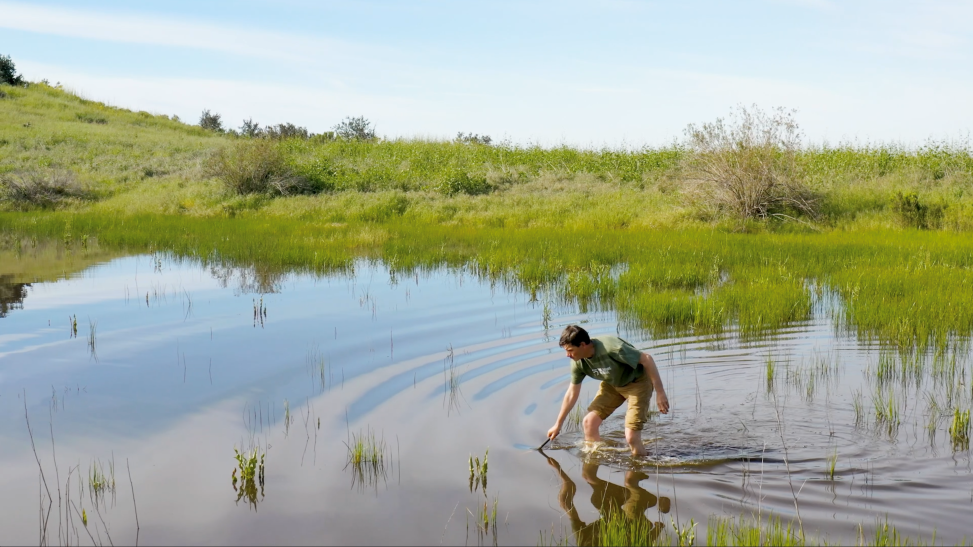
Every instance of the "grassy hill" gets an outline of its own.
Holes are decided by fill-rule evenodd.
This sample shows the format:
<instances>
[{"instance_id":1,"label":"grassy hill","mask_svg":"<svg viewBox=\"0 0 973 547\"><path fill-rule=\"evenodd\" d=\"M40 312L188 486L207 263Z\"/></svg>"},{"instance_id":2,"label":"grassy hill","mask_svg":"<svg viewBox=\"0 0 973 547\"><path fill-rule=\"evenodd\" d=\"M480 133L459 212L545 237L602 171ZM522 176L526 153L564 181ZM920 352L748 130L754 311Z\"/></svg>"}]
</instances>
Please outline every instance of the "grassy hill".
<instances>
[{"instance_id":1,"label":"grassy hill","mask_svg":"<svg viewBox=\"0 0 973 547\"><path fill-rule=\"evenodd\" d=\"M5 97L0 100L0 176L20 182L55 179L80 189L51 207L114 214L166 214L200 216L250 215L312 219L330 222L384 222L401 218L417 222L503 227L566 226L606 228L714 225L735 229L816 229L909 226L908 208L932 210L934 217L925 227L965 230L973 229L973 160L968 149L935 142L914 151L893 146L804 148L796 156L801 180L815 194L819 213L812 218L786 211L769 223L747 223L720 209L694 199L687 189L689 150L683 146L629 150L591 150L408 140L251 139L213 132L161 116L110 107L43 84L31 84L28 88L3 86ZM275 191L239 192L233 181L261 169L292 184L286 197ZM35 207L28 201L10 199L0 197L0 209L21 210Z\"/></svg>"}]
</instances>

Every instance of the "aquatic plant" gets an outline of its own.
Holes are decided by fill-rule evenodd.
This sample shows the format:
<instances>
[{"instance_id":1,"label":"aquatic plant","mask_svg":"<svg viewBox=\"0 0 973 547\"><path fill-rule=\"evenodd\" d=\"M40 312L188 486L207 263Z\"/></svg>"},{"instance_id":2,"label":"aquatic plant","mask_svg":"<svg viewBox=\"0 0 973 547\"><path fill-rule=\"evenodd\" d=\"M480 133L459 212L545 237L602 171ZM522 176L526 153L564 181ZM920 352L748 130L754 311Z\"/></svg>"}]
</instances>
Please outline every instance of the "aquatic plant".
<instances>
[{"instance_id":1,"label":"aquatic plant","mask_svg":"<svg viewBox=\"0 0 973 547\"><path fill-rule=\"evenodd\" d=\"M114 464L113 460L108 461L107 466L107 472L104 464L99 460L95 460L89 465L88 482L89 493L95 501L103 499L106 494L114 495L115 491L115 487Z\"/></svg>"},{"instance_id":2,"label":"aquatic plant","mask_svg":"<svg viewBox=\"0 0 973 547\"><path fill-rule=\"evenodd\" d=\"M776 366L772 356L768 356L766 363L766 388L768 393L772 392L773 390L776 373Z\"/></svg>"},{"instance_id":3,"label":"aquatic plant","mask_svg":"<svg viewBox=\"0 0 973 547\"><path fill-rule=\"evenodd\" d=\"M890 387L886 389L879 386L873 396L873 405L875 413L876 423L881 424L885 426L889 435L893 437L900 424L900 410L894 389Z\"/></svg>"},{"instance_id":4,"label":"aquatic plant","mask_svg":"<svg viewBox=\"0 0 973 547\"><path fill-rule=\"evenodd\" d=\"M283 418L285 429L284 428L285 438L289 433L289 428L292 422L292 418L290 410L289 402L285 397L283 404L284 417Z\"/></svg>"},{"instance_id":5,"label":"aquatic plant","mask_svg":"<svg viewBox=\"0 0 973 547\"><path fill-rule=\"evenodd\" d=\"M653 522L643 515L638 515L634 518L630 518L624 511L611 504L608 509L599 521L594 524L595 528L593 545L606 546L623 546L640 545L644 546L669 545L670 540L662 523Z\"/></svg>"},{"instance_id":6,"label":"aquatic plant","mask_svg":"<svg viewBox=\"0 0 973 547\"><path fill-rule=\"evenodd\" d=\"M488 457L489 449L487 449L481 464L479 456L475 457L471 454L469 458L469 488L472 493L474 491L480 487L485 495L486 493L488 465Z\"/></svg>"},{"instance_id":7,"label":"aquatic plant","mask_svg":"<svg viewBox=\"0 0 973 547\"><path fill-rule=\"evenodd\" d=\"M323 391L328 383L327 381L329 372L325 355L317 346L309 347L306 357L306 364L308 372L311 374L312 378L316 377L319 382L319 388Z\"/></svg>"},{"instance_id":8,"label":"aquatic plant","mask_svg":"<svg viewBox=\"0 0 973 547\"><path fill-rule=\"evenodd\" d=\"M256 510L258 501L264 498L265 476L265 460L266 452L254 446L249 452L241 452L234 446L235 457L237 464L231 475L233 489L237 494L236 503L245 498L252 509ZM242 484L237 488L238 478ZM259 498L258 495L258 484L259 486ZM239 478L237 473L239 469Z\"/></svg>"},{"instance_id":9,"label":"aquatic plant","mask_svg":"<svg viewBox=\"0 0 973 547\"><path fill-rule=\"evenodd\" d=\"M833 454L829 455L827 459L827 466L826 471L829 478L832 482L835 478L835 473L837 461L838 460L837 447L834 450Z\"/></svg>"},{"instance_id":10,"label":"aquatic plant","mask_svg":"<svg viewBox=\"0 0 973 547\"><path fill-rule=\"evenodd\" d=\"M350 469L352 473L352 488L358 487L360 489L371 486L377 486L379 479L384 480L387 476L387 467L390 454L389 449L382 437L377 437L374 431L369 428L357 433L349 433L349 438L345 443L347 451L347 457L345 469Z\"/></svg>"},{"instance_id":11,"label":"aquatic plant","mask_svg":"<svg viewBox=\"0 0 973 547\"><path fill-rule=\"evenodd\" d=\"M954 411L953 419L949 431L953 450L969 450L970 444L970 410L968 409L962 412L957 408Z\"/></svg>"},{"instance_id":12,"label":"aquatic plant","mask_svg":"<svg viewBox=\"0 0 973 547\"><path fill-rule=\"evenodd\" d=\"M459 412L462 393L460 387L459 373L456 368L454 353L452 346L450 344L444 363L444 405L447 409L447 415L454 411Z\"/></svg>"},{"instance_id":13,"label":"aquatic plant","mask_svg":"<svg viewBox=\"0 0 973 547\"><path fill-rule=\"evenodd\" d=\"M706 545L717 547L739 546L744 547L756 547L766 545L797 547L806 545L806 539L791 522L784 524L778 516L773 516L767 520L766 524L749 519L734 519L729 517L713 516L708 520Z\"/></svg>"},{"instance_id":14,"label":"aquatic plant","mask_svg":"<svg viewBox=\"0 0 973 547\"><path fill-rule=\"evenodd\" d=\"M865 414L864 397L861 388L855 389L852 394L852 403L855 419L855 425L858 426L865 422Z\"/></svg>"},{"instance_id":15,"label":"aquatic plant","mask_svg":"<svg viewBox=\"0 0 973 547\"><path fill-rule=\"evenodd\" d=\"M696 535L696 529L697 523L691 518L690 521L681 527L678 522L670 517L670 522L674 532L677 547L690 547L695 545Z\"/></svg>"},{"instance_id":16,"label":"aquatic plant","mask_svg":"<svg viewBox=\"0 0 973 547\"><path fill-rule=\"evenodd\" d=\"M584 418L587 413L588 404L583 404L577 403L571 411L565 420L562 429L565 432L574 432L581 431Z\"/></svg>"},{"instance_id":17,"label":"aquatic plant","mask_svg":"<svg viewBox=\"0 0 973 547\"><path fill-rule=\"evenodd\" d=\"M89 320L89 334L87 343L89 352L91 358L98 360L96 348L96 338L97 322Z\"/></svg>"}]
</instances>

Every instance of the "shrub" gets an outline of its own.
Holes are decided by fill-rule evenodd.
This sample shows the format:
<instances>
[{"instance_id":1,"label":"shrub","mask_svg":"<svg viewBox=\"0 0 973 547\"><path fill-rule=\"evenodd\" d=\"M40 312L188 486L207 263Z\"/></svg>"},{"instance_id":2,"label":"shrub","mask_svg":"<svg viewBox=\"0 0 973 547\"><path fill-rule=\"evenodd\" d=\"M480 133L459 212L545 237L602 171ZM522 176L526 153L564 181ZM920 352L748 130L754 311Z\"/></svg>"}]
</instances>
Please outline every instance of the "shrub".
<instances>
[{"instance_id":1,"label":"shrub","mask_svg":"<svg viewBox=\"0 0 973 547\"><path fill-rule=\"evenodd\" d=\"M947 205L943 203L935 204L923 204L916 193L903 194L900 190L892 199L892 207L902 225L922 229L936 228L941 225Z\"/></svg>"},{"instance_id":2,"label":"shrub","mask_svg":"<svg viewBox=\"0 0 973 547\"><path fill-rule=\"evenodd\" d=\"M801 134L792 113L779 108L767 115L754 106L750 109L740 106L727 124L721 119L699 126L689 125L686 130L690 152L686 172L689 195L702 206L733 214L743 219L782 216L784 212L796 211L812 217L816 216L818 201L803 182L797 162L801 142Z\"/></svg>"},{"instance_id":3,"label":"shrub","mask_svg":"<svg viewBox=\"0 0 973 547\"><path fill-rule=\"evenodd\" d=\"M225 131L223 127L220 114L212 113L207 109L202 112L199 122L199 126L207 130L221 133Z\"/></svg>"},{"instance_id":4,"label":"shrub","mask_svg":"<svg viewBox=\"0 0 973 547\"><path fill-rule=\"evenodd\" d=\"M334 127L334 133L340 138L348 140L352 140L367 141L376 139L376 133L370 121L363 117L348 117Z\"/></svg>"},{"instance_id":5,"label":"shrub","mask_svg":"<svg viewBox=\"0 0 973 547\"><path fill-rule=\"evenodd\" d=\"M478 173L474 173L458 168L453 168L444 170L442 179L436 187L436 190L445 195L449 196L462 193L462 194L475 195L488 193L494 190L494 187L488 182L486 174Z\"/></svg>"},{"instance_id":6,"label":"shrub","mask_svg":"<svg viewBox=\"0 0 973 547\"><path fill-rule=\"evenodd\" d=\"M11 202L18 209L43 208L54 208L70 199L91 199L90 193L77 182L75 175L71 171L57 170L38 171L34 170L18 173L7 173L0 176L0 200Z\"/></svg>"},{"instance_id":7,"label":"shrub","mask_svg":"<svg viewBox=\"0 0 973 547\"><path fill-rule=\"evenodd\" d=\"M4 55L0 55L0 84L15 85L22 85L24 82L22 77L16 73L15 63L13 61L9 56Z\"/></svg>"},{"instance_id":8,"label":"shrub","mask_svg":"<svg viewBox=\"0 0 973 547\"><path fill-rule=\"evenodd\" d=\"M206 173L222 181L227 188L238 194L261 194L284 195L307 193L314 190L304 178L294 173L277 142L265 139L253 139L255 140L238 141L234 146L218 150L209 160L206 166Z\"/></svg>"}]
</instances>

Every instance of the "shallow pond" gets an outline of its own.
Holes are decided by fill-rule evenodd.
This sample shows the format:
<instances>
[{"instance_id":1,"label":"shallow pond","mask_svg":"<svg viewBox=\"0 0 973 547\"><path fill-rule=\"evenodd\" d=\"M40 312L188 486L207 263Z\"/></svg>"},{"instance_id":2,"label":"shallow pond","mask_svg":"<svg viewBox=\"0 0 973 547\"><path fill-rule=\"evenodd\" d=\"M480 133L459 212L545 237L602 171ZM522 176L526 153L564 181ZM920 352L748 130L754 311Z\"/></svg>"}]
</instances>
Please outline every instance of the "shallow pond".
<instances>
[{"instance_id":1,"label":"shallow pond","mask_svg":"<svg viewBox=\"0 0 973 547\"><path fill-rule=\"evenodd\" d=\"M838 304L820 296L814 320L745 341L736 332L655 339L620 325L612 312L580 313L577 307L484 282L463 271L445 270L395 276L379 263L357 262L353 271L324 277L302 273L268 274L245 268L214 268L157 254L110 259L61 281L27 284L28 256L0 281L3 299L0 330L0 542L187 544L531 544L590 538L587 531L611 501L666 527L695 520L701 545L708 517L775 516L802 523L809 537L848 544L886 519L905 535L955 542L970 537L967 519L973 509L973 479L968 448L953 446L949 433L953 408L970 408L970 352L955 349L942 356L906 356L835 329L832 315ZM569 323L582 323L592 334L617 333L657 359L672 405L671 414L654 416L644 435L651 456L636 462L624 450L622 411L605 422L606 444L590 452L577 429L565 431L545 452L535 451L556 416L568 379L568 361L556 344L560 330ZM357 440L376 442L382 463L348 462ZM249 484L233 450L266 455ZM486 489L470 473L470 455L483 459L489 449ZM584 383L582 402L592 397L598 386L590 379ZM491 525L480 527L485 505Z\"/></svg>"}]
</instances>

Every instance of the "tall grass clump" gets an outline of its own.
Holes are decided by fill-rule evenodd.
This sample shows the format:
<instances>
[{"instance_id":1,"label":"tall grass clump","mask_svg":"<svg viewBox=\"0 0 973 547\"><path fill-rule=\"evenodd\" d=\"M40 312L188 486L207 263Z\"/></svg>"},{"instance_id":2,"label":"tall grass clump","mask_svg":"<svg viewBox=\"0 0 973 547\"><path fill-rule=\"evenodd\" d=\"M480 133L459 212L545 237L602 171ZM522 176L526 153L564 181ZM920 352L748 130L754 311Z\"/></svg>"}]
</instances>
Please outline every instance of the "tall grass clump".
<instances>
[{"instance_id":1,"label":"tall grass clump","mask_svg":"<svg viewBox=\"0 0 973 547\"><path fill-rule=\"evenodd\" d=\"M489 449L487 449L481 463L479 456L475 457L471 454L469 458L469 483L470 491L472 492L478 489L482 489L483 493L486 494L488 467L488 455Z\"/></svg>"},{"instance_id":2,"label":"tall grass clump","mask_svg":"<svg viewBox=\"0 0 973 547\"><path fill-rule=\"evenodd\" d=\"M352 473L352 488L357 487L361 490L371 486L377 487L378 481L387 478L387 465L389 465L390 451L383 438L376 436L375 432L369 428L365 431L361 431L357 433L350 433L348 440L344 443L347 450L347 457L345 469L350 469Z\"/></svg>"},{"instance_id":3,"label":"tall grass clump","mask_svg":"<svg viewBox=\"0 0 973 547\"><path fill-rule=\"evenodd\" d=\"M744 547L755 547L767 545L782 546L803 546L807 544L806 539L800 531L791 523L783 524L778 516L772 517L766 524L746 519L735 519L727 517L714 516L710 517L707 528L707 538L706 545L717 547L739 546Z\"/></svg>"},{"instance_id":4,"label":"tall grass clump","mask_svg":"<svg viewBox=\"0 0 973 547\"><path fill-rule=\"evenodd\" d=\"M251 508L256 509L258 501L264 497L265 477L265 460L266 452L255 447L248 451L241 452L234 447L235 459L237 464L232 473L232 485L237 494L236 502L245 498ZM237 487L238 480L242 483Z\"/></svg>"},{"instance_id":5,"label":"tall grass clump","mask_svg":"<svg viewBox=\"0 0 973 547\"><path fill-rule=\"evenodd\" d=\"M107 465L107 471L105 465L99 460L92 462L89 467L88 482L89 492L94 502L103 499L106 494L114 495L115 489L114 463L111 459Z\"/></svg>"},{"instance_id":6,"label":"tall grass clump","mask_svg":"<svg viewBox=\"0 0 973 547\"><path fill-rule=\"evenodd\" d=\"M954 409L953 419L949 431L952 444L954 450L969 450L970 442L970 410L968 409L962 412L958 409Z\"/></svg>"},{"instance_id":7,"label":"tall grass clump","mask_svg":"<svg viewBox=\"0 0 973 547\"><path fill-rule=\"evenodd\" d=\"M691 153L688 157L686 185L690 194L702 207L721 213L728 213L741 219L762 218L795 213L815 217L817 209L817 199L803 181L797 160L801 147L802 135L792 113L779 108L768 114L753 106L749 108L741 106L731 114L729 121L718 119L714 122L688 126L686 132Z\"/></svg>"}]
</instances>

